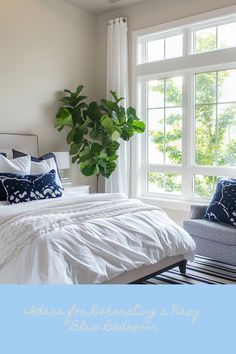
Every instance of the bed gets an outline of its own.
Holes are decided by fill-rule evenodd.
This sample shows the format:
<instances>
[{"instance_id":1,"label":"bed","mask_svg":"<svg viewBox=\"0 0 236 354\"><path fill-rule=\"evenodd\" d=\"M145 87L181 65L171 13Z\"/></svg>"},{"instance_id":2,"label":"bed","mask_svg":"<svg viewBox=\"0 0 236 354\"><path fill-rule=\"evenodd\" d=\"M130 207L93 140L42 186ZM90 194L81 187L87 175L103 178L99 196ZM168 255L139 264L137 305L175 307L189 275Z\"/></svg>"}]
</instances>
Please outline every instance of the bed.
<instances>
[{"instance_id":1,"label":"bed","mask_svg":"<svg viewBox=\"0 0 236 354\"><path fill-rule=\"evenodd\" d=\"M165 212L158 208L134 199L127 199L123 194L101 194L81 195L69 189L64 191L64 195L60 198L35 200L29 202L9 205L5 202L0 202L0 284L121 284L140 283L154 275L178 265L183 274L186 270L186 262L194 258L195 244L190 235L170 219ZM29 154L34 154L38 152L37 138L14 136L14 147ZM0 133L0 150L11 150L13 143L11 137L1 139Z\"/></svg>"}]
</instances>

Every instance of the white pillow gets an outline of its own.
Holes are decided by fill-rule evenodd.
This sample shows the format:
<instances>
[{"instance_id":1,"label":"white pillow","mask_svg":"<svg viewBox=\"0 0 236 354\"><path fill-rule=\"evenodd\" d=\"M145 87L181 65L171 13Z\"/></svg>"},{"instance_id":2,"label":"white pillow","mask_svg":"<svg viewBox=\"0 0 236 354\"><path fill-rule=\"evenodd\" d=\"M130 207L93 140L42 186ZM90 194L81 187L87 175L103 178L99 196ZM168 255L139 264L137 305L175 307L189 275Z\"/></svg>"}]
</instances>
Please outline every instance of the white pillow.
<instances>
[{"instance_id":1,"label":"white pillow","mask_svg":"<svg viewBox=\"0 0 236 354\"><path fill-rule=\"evenodd\" d=\"M51 170L55 170L56 174L55 182L62 188L62 186L60 178L58 174L57 166L53 157L48 159L37 162L31 161L31 165L30 174L32 175L36 175L50 172Z\"/></svg>"},{"instance_id":2,"label":"white pillow","mask_svg":"<svg viewBox=\"0 0 236 354\"><path fill-rule=\"evenodd\" d=\"M10 160L5 157L2 155L0 155L0 173L12 173L22 175L28 175L30 174L31 164L31 159L29 155Z\"/></svg>"}]
</instances>

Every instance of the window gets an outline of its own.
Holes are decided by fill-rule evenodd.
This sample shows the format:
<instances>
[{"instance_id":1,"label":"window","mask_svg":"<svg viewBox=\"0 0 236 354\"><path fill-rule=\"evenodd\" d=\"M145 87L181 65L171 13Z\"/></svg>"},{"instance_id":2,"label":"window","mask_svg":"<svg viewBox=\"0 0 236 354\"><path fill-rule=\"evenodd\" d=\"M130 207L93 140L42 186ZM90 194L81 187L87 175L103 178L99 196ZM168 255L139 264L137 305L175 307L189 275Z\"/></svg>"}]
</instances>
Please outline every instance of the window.
<instances>
[{"instance_id":1,"label":"window","mask_svg":"<svg viewBox=\"0 0 236 354\"><path fill-rule=\"evenodd\" d=\"M162 37L157 37L156 39L148 40L146 43L146 53L145 57L144 62L149 62L167 59L178 57L182 56L183 52L183 35L181 34L177 34L177 35L165 37L161 38Z\"/></svg>"},{"instance_id":2,"label":"window","mask_svg":"<svg viewBox=\"0 0 236 354\"><path fill-rule=\"evenodd\" d=\"M236 26L236 21L232 22L202 29L196 30L193 32L194 36L194 53L198 53L220 49L232 47L236 46L236 40L235 36Z\"/></svg>"},{"instance_id":3,"label":"window","mask_svg":"<svg viewBox=\"0 0 236 354\"><path fill-rule=\"evenodd\" d=\"M173 77L171 78L149 81L147 83L147 94L148 98L147 109L148 125L149 140L148 159L150 164L162 163L163 164L180 165L182 161L182 77Z\"/></svg>"},{"instance_id":4,"label":"window","mask_svg":"<svg viewBox=\"0 0 236 354\"><path fill-rule=\"evenodd\" d=\"M135 73L139 114L146 122L146 136L142 138L140 154L136 168L139 178L139 194L146 196L188 200L201 199L209 199L212 195L219 176L236 177L236 40L234 35L236 28L236 15L216 17L203 22L196 22L179 25L165 26L166 32L160 27L160 32L152 30L144 35L140 30L136 35L136 41L138 54Z\"/></svg>"}]
</instances>

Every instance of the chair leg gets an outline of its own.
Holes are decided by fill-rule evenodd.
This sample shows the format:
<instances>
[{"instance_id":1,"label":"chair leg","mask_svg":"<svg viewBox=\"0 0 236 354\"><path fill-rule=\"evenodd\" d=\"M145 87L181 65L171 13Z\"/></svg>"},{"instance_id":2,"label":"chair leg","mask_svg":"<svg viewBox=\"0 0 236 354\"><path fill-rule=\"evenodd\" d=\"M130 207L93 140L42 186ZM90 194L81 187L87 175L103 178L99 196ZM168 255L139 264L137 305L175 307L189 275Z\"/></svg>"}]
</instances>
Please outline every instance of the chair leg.
<instances>
[{"instance_id":1,"label":"chair leg","mask_svg":"<svg viewBox=\"0 0 236 354\"><path fill-rule=\"evenodd\" d=\"M179 270L181 274L186 275L187 267L186 269L187 264L187 260L183 260L179 265Z\"/></svg>"}]
</instances>

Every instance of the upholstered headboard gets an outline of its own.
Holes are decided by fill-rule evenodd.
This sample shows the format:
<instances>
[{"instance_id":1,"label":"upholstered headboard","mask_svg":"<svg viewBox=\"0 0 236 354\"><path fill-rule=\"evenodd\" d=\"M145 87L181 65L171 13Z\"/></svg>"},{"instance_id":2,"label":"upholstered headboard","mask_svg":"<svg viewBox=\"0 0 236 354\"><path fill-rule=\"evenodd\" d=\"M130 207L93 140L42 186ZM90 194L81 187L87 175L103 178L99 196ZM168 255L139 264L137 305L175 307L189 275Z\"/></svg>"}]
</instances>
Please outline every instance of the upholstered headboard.
<instances>
[{"instance_id":1,"label":"upholstered headboard","mask_svg":"<svg viewBox=\"0 0 236 354\"><path fill-rule=\"evenodd\" d=\"M34 155L32 156L38 157L39 152L38 145L38 137L37 135L33 135L13 134L6 134L0 133L0 149L4 150L13 149L21 151L27 154Z\"/></svg>"}]
</instances>

